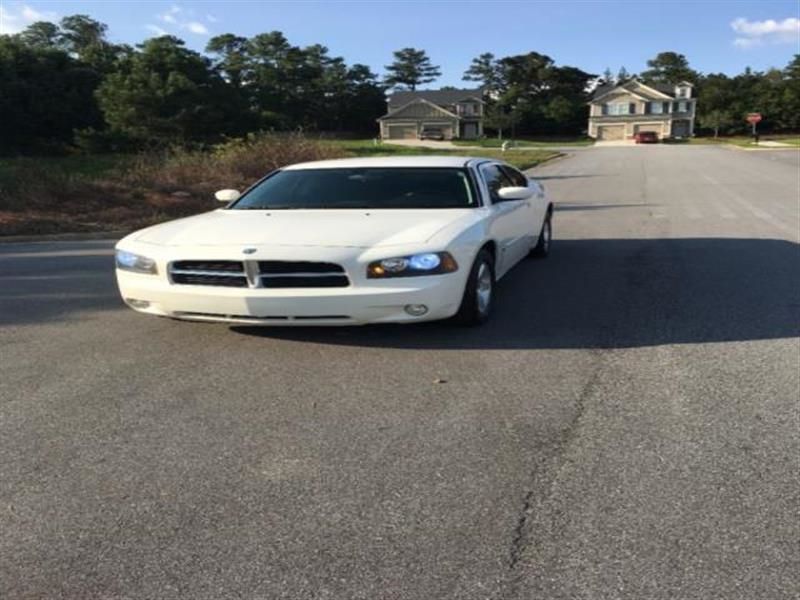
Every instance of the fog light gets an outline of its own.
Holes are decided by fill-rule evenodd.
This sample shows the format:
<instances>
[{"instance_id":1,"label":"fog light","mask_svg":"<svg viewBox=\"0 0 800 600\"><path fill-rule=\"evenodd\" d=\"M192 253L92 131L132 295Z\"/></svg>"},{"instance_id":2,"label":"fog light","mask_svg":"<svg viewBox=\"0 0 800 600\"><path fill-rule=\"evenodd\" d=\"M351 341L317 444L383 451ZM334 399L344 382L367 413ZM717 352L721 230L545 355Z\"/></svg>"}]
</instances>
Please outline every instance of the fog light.
<instances>
[{"instance_id":1,"label":"fog light","mask_svg":"<svg viewBox=\"0 0 800 600\"><path fill-rule=\"evenodd\" d=\"M150 306L150 302L148 301L129 298L125 298L125 302L132 307L138 309L145 309Z\"/></svg>"},{"instance_id":2,"label":"fog light","mask_svg":"<svg viewBox=\"0 0 800 600\"><path fill-rule=\"evenodd\" d=\"M428 311L428 307L423 304L409 304L404 307L405 312L410 315L416 317L425 315Z\"/></svg>"}]
</instances>

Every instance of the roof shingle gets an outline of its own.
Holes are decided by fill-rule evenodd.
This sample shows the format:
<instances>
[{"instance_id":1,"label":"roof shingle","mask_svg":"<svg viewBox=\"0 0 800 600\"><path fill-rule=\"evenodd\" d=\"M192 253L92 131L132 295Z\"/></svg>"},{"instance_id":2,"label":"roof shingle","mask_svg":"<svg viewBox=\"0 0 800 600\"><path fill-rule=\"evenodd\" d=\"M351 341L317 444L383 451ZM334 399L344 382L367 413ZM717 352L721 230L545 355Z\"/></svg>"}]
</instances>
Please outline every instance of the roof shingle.
<instances>
[{"instance_id":1,"label":"roof shingle","mask_svg":"<svg viewBox=\"0 0 800 600\"><path fill-rule=\"evenodd\" d=\"M395 92L390 95L388 100L390 109L398 108L416 99L421 98L438 105L451 105L468 98L473 98L482 99L483 93L482 88L476 89L461 89L402 91Z\"/></svg>"}]
</instances>

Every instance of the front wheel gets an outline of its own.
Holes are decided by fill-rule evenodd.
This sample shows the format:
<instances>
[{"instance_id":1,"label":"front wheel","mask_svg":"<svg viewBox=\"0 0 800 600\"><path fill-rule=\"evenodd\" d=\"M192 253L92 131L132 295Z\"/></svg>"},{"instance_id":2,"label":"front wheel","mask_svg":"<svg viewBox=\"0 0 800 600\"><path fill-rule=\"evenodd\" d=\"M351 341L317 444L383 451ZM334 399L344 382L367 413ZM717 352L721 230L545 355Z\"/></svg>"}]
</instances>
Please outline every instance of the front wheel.
<instances>
[{"instance_id":1,"label":"front wheel","mask_svg":"<svg viewBox=\"0 0 800 600\"><path fill-rule=\"evenodd\" d=\"M494 266L494 258L488 250L483 249L478 254L472 266L459 309L453 319L458 324L471 326L483 324L489 319L493 305L495 281Z\"/></svg>"},{"instance_id":2,"label":"front wheel","mask_svg":"<svg viewBox=\"0 0 800 600\"><path fill-rule=\"evenodd\" d=\"M548 212L545 219L540 232L538 241L535 247L531 251L530 256L538 258L546 258L549 254L552 241L552 212Z\"/></svg>"}]
</instances>

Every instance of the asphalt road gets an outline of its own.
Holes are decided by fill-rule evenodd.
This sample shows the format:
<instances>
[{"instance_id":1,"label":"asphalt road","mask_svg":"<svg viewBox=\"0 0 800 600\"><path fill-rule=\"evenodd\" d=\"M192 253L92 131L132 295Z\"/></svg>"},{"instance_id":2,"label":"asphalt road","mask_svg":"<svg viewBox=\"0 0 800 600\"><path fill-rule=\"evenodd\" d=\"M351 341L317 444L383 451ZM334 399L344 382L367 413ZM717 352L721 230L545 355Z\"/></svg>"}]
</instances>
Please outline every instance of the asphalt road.
<instances>
[{"instance_id":1,"label":"asphalt road","mask_svg":"<svg viewBox=\"0 0 800 600\"><path fill-rule=\"evenodd\" d=\"M792 151L745 152L713 147L656 146L585 149L536 171L557 202L556 239L550 260L524 262L501 283L495 319L479 330L438 325L330 330L277 330L175 322L138 315L120 305L113 282L110 242L0 244L0 598L151 599L630 599L776 600L800 597L798 404L800 397L800 153Z\"/></svg>"}]
</instances>

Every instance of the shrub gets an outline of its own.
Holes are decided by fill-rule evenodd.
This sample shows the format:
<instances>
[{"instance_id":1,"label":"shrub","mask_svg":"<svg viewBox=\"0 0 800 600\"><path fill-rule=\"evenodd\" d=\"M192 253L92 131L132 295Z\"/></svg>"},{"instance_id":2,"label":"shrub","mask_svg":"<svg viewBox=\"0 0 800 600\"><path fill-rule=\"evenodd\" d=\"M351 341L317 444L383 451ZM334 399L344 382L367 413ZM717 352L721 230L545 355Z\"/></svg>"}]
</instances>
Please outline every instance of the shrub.
<instances>
[{"instance_id":1,"label":"shrub","mask_svg":"<svg viewBox=\"0 0 800 600\"><path fill-rule=\"evenodd\" d=\"M176 148L142 153L124 162L117 168L98 174L81 174L71 162L57 169L45 159L16 159L13 166L0 171L0 234L33 233L119 229L132 229L165 220L217 208L212 192L224 188L245 188L270 171L289 164L346 156L344 149L306 138L301 135L260 134L231 140L205 151Z\"/></svg>"}]
</instances>

